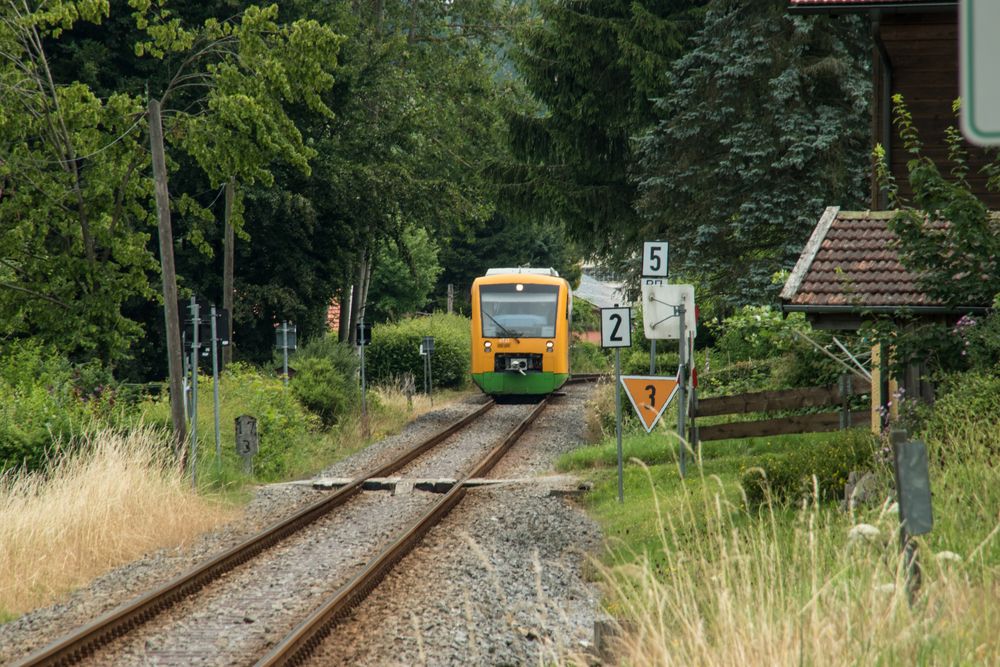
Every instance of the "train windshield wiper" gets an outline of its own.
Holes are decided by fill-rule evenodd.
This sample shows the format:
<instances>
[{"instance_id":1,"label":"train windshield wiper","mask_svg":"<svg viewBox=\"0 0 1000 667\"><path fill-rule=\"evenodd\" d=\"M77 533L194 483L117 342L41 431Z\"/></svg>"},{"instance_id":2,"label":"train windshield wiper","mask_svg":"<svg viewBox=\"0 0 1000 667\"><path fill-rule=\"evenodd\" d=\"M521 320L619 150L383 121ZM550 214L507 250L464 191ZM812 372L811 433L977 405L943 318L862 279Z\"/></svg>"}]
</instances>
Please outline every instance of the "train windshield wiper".
<instances>
[{"instance_id":1,"label":"train windshield wiper","mask_svg":"<svg viewBox=\"0 0 1000 667\"><path fill-rule=\"evenodd\" d=\"M510 330L505 327L499 322L491 315L484 310L480 311L493 322L494 322L504 335L506 337L515 339L515 341L519 342L519 338L522 334Z\"/></svg>"}]
</instances>

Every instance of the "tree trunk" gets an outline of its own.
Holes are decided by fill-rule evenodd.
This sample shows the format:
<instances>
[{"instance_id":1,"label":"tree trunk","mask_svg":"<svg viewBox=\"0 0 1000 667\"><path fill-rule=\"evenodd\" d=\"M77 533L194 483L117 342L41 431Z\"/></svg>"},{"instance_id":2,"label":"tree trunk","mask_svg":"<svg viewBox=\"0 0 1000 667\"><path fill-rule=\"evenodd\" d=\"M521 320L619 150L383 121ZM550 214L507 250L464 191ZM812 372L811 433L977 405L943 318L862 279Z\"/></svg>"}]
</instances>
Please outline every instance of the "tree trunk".
<instances>
[{"instance_id":1,"label":"tree trunk","mask_svg":"<svg viewBox=\"0 0 1000 667\"><path fill-rule=\"evenodd\" d=\"M175 439L175 450L183 467L186 436L186 425L184 415L184 400L182 379L181 344L179 312L167 178L167 172L165 164L163 133L159 101L149 100L149 127L158 221L158 229L167 344L171 416Z\"/></svg>"},{"instance_id":2,"label":"tree trunk","mask_svg":"<svg viewBox=\"0 0 1000 667\"><path fill-rule=\"evenodd\" d=\"M354 285L348 285L342 294L339 304L340 306L340 311L338 329L338 340L342 343L347 343L349 339L351 304L353 297Z\"/></svg>"},{"instance_id":3,"label":"tree trunk","mask_svg":"<svg viewBox=\"0 0 1000 667\"><path fill-rule=\"evenodd\" d=\"M233 327L234 315L233 311L234 289L234 232L231 219L235 192L235 182L232 177L225 186L224 260L223 277L223 307L229 314L227 331L223 332L229 342L228 346L223 347L223 362L226 366L232 362L233 340Z\"/></svg>"},{"instance_id":4,"label":"tree trunk","mask_svg":"<svg viewBox=\"0 0 1000 667\"><path fill-rule=\"evenodd\" d=\"M348 336L348 342L352 345L356 345L356 328L361 312L364 295L364 286L367 269L367 248L362 248L359 255L355 282L351 302L351 309Z\"/></svg>"}]
</instances>

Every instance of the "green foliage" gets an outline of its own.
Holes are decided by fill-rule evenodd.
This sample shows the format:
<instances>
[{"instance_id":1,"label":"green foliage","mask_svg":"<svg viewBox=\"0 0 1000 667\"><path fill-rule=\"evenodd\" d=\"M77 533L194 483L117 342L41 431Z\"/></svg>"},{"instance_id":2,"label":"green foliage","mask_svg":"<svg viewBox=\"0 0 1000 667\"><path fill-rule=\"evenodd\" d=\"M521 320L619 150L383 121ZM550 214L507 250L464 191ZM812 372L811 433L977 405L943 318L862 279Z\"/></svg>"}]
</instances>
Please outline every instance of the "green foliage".
<instances>
[{"instance_id":1,"label":"green foliage","mask_svg":"<svg viewBox=\"0 0 1000 667\"><path fill-rule=\"evenodd\" d=\"M867 200L868 101L870 96L868 24L849 17L789 15L786 1L746 2L723 0L711 3L690 51L675 62L656 106L658 123L639 137L637 175L644 224L633 226L637 237L622 246L622 253L633 253L642 239L663 238L671 241L670 267L729 305L770 300L776 291L770 277L778 267L792 267L824 207L833 201L845 206L860 205Z\"/></svg>"},{"instance_id":2,"label":"green foliage","mask_svg":"<svg viewBox=\"0 0 1000 667\"><path fill-rule=\"evenodd\" d=\"M373 382L393 383L404 373L412 373L419 387L423 377L423 359L418 352L423 336L433 336L435 340L432 369L434 387L458 388L466 385L469 376L471 341L471 325L467 318L456 315L437 314L432 316L406 319L396 323L373 327L372 340L366 354L366 369Z\"/></svg>"},{"instance_id":3,"label":"green foliage","mask_svg":"<svg viewBox=\"0 0 1000 667\"><path fill-rule=\"evenodd\" d=\"M831 500L842 498L845 484L851 471L869 469L873 463L876 446L874 435L860 428L828 434L821 442L803 443L799 448L780 454L766 454L743 464L740 473L740 479L750 505L757 505L769 499L780 503L788 501L794 502L813 495L814 481L818 488L820 500Z\"/></svg>"},{"instance_id":4,"label":"green foliage","mask_svg":"<svg viewBox=\"0 0 1000 667\"><path fill-rule=\"evenodd\" d=\"M296 371L290 383L293 395L308 409L319 416L324 426L328 427L338 422L341 417L359 404L360 393L357 381L358 357L350 346L338 343L336 336L328 335L309 342L293 356L290 362Z\"/></svg>"},{"instance_id":5,"label":"green foliage","mask_svg":"<svg viewBox=\"0 0 1000 667\"><path fill-rule=\"evenodd\" d=\"M256 417L260 448L253 461L255 478L266 482L284 479L294 467L298 451L313 441L313 435L320 427L320 420L306 409L283 384L282 380L272 374L266 374L252 366L238 362L229 366L221 376L222 416L223 457L238 466L235 461L238 457L235 451L233 425L235 417L245 414ZM211 378L202 376L199 380L199 434L201 459L211 458L214 454L210 445L212 428ZM169 404L164 396L145 405L144 420L168 428L170 423Z\"/></svg>"},{"instance_id":6,"label":"green foliage","mask_svg":"<svg viewBox=\"0 0 1000 667\"><path fill-rule=\"evenodd\" d=\"M951 374L942 379L940 394L922 423L919 434L930 443L932 456L944 463L962 465L994 459L1000 452L995 447L996 434L1000 431L1000 365L994 369ZM991 450L978 445L989 441L988 432L992 437Z\"/></svg>"},{"instance_id":7,"label":"green foliage","mask_svg":"<svg viewBox=\"0 0 1000 667\"><path fill-rule=\"evenodd\" d=\"M717 356L709 353L710 366L708 372L699 372L699 389L703 397L761 391L773 388L774 369L780 360L775 358L758 361L746 360L727 364Z\"/></svg>"},{"instance_id":8,"label":"green foliage","mask_svg":"<svg viewBox=\"0 0 1000 667\"><path fill-rule=\"evenodd\" d=\"M570 365L571 373L601 373L609 371L611 364L607 354L596 344L583 341L576 341L571 344L570 351Z\"/></svg>"},{"instance_id":9,"label":"green foliage","mask_svg":"<svg viewBox=\"0 0 1000 667\"><path fill-rule=\"evenodd\" d=\"M651 100L663 92L669 64L682 53L702 2L689 0L544 0L537 3L537 19L527 23L511 53L531 99L508 112L509 140L515 159L500 168L506 201L529 218L559 221L583 250L605 255L632 254L634 246L618 245L622 238L631 238L639 222L634 207L637 189L628 176L635 165L632 139L653 121Z\"/></svg>"},{"instance_id":10,"label":"green foliage","mask_svg":"<svg viewBox=\"0 0 1000 667\"><path fill-rule=\"evenodd\" d=\"M621 362L622 374L649 375L649 367L650 355L649 351L638 348L632 348L624 351ZM665 346L669 350L677 348L676 341L659 340L656 357L656 366L657 374L670 375L675 375L679 365L679 354L675 351L662 351Z\"/></svg>"},{"instance_id":11,"label":"green foliage","mask_svg":"<svg viewBox=\"0 0 1000 667\"><path fill-rule=\"evenodd\" d=\"M133 22L125 6L86 1L20 7L7 3L0 12L0 173L0 333L34 336L80 359L97 356L106 361L125 361L145 328L122 311L154 299L156 261L150 247L152 185L148 138L145 134L146 100L152 95L164 101L165 136L173 148L167 166L176 170L195 165L214 187L233 177L245 182L271 182L273 163L288 163L305 172L316 151L306 143L287 111L294 106L328 118L330 113L319 95L330 88L340 37L316 21L277 22L277 6L249 7L234 18L231 6L215 8L225 14L189 23L190 6L133 0ZM192 193L175 186L172 199L175 210L189 225L178 235L197 253L213 253L204 229L214 218ZM101 92L78 80L81 49L91 49L124 71L99 75ZM178 181L200 190L206 185L186 169ZM140 309L155 329L163 320L156 308ZM127 80L141 70L147 92ZM85 22L101 23L107 16L110 29L104 34ZM88 35L100 36L101 48L88 44ZM241 207L236 202L234 223L239 227ZM59 58L76 59L71 67Z\"/></svg>"},{"instance_id":12,"label":"green foliage","mask_svg":"<svg viewBox=\"0 0 1000 667\"><path fill-rule=\"evenodd\" d=\"M336 423L341 416L356 402L358 392L352 377L348 378L339 373L330 359L324 358L303 359L296 368L296 373L290 384L293 395L309 410L319 416L323 424L328 427Z\"/></svg>"},{"instance_id":13,"label":"green foliage","mask_svg":"<svg viewBox=\"0 0 1000 667\"><path fill-rule=\"evenodd\" d=\"M109 11L106 2L62 2L55 5L18 8L9 3L0 8L0 288L0 334L31 335L63 352L83 358L99 357L106 361L126 358L130 342L140 336L143 328L121 314L122 305L131 298L152 296L146 273L156 265L148 250L150 211L143 205L152 192L149 179L141 177L145 151L139 126L144 116L141 99L122 93L99 98L85 84L55 81L42 47L82 20L100 22Z\"/></svg>"},{"instance_id":14,"label":"green foliage","mask_svg":"<svg viewBox=\"0 0 1000 667\"><path fill-rule=\"evenodd\" d=\"M404 315L412 314L423 309L442 269L438 263L438 247L424 228L410 228L405 230L400 241L392 241L379 252L372 275L366 317L370 321L394 320Z\"/></svg>"},{"instance_id":15,"label":"green foliage","mask_svg":"<svg viewBox=\"0 0 1000 667\"><path fill-rule=\"evenodd\" d=\"M109 373L96 362L75 365L51 349L30 341L5 345L0 352L0 471L14 466L32 470L42 467L56 443L68 443L72 436L95 419L111 425L124 420L117 402L117 389Z\"/></svg>"},{"instance_id":16,"label":"green foliage","mask_svg":"<svg viewBox=\"0 0 1000 667\"><path fill-rule=\"evenodd\" d=\"M456 285L456 308L468 312L467 308L473 280L484 274L488 268L503 267L552 267L575 288L582 272L576 247L568 238L562 225L542 222L529 215L526 219L495 213L489 219L469 224L462 233L457 233L441 248L440 259L443 270L439 282L441 286ZM440 306L444 304L439 289L436 303Z\"/></svg>"},{"instance_id":17,"label":"green foliage","mask_svg":"<svg viewBox=\"0 0 1000 667\"><path fill-rule=\"evenodd\" d=\"M600 317L598 309L591 304L574 296L572 306L572 331L581 332L600 331Z\"/></svg>"},{"instance_id":18,"label":"green foliage","mask_svg":"<svg viewBox=\"0 0 1000 667\"><path fill-rule=\"evenodd\" d=\"M793 313L785 317L777 310L769 306L758 306L748 305L742 307L719 323L707 323L708 328L714 329L717 352L729 359L736 360L764 359L781 355L787 353L797 341L794 331L812 333L803 313Z\"/></svg>"},{"instance_id":19,"label":"green foliage","mask_svg":"<svg viewBox=\"0 0 1000 667\"><path fill-rule=\"evenodd\" d=\"M894 183L889 180L883 152L875 154L879 164L877 172L884 187L888 188L891 204L900 211L889 221L889 228L899 239L900 261L916 275L921 290L939 302L952 306L989 305L997 295L1000 282L1000 222L972 192L967 179L967 156L961 135L953 126L947 134L948 155L953 166L948 177L943 176L932 159L926 156L916 128L901 96L893 96L895 123L906 149L913 157L906 163L914 198L912 204L902 200ZM993 164L986 172L1000 175L1000 168Z\"/></svg>"}]
</instances>

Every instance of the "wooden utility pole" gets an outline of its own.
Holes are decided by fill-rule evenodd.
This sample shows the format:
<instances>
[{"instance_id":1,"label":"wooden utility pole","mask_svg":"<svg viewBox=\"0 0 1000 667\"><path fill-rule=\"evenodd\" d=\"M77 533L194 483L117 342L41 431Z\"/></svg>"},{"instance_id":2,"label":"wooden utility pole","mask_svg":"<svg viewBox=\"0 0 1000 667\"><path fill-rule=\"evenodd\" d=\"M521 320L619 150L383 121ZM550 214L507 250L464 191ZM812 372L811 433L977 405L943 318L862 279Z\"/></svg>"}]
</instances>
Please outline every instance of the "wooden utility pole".
<instances>
[{"instance_id":1,"label":"wooden utility pole","mask_svg":"<svg viewBox=\"0 0 1000 667\"><path fill-rule=\"evenodd\" d=\"M153 172L155 185L155 199L157 208L158 228L167 345L171 416L175 440L175 450L182 463L186 438L186 426L184 414L184 400L182 380L182 358L179 311L170 211L161 114L159 101L151 98L148 109Z\"/></svg>"},{"instance_id":2,"label":"wooden utility pole","mask_svg":"<svg viewBox=\"0 0 1000 667\"><path fill-rule=\"evenodd\" d=\"M225 339L229 341L229 345L223 347L223 363L227 366L232 362L233 336L233 322L234 318L233 307L234 285L234 232L232 222L232 213L235 191L235 180L231 177L225 187L224 257L223 294L223 309L229 313L228 328L224 333Z\"/></svg>"}]
</instances>

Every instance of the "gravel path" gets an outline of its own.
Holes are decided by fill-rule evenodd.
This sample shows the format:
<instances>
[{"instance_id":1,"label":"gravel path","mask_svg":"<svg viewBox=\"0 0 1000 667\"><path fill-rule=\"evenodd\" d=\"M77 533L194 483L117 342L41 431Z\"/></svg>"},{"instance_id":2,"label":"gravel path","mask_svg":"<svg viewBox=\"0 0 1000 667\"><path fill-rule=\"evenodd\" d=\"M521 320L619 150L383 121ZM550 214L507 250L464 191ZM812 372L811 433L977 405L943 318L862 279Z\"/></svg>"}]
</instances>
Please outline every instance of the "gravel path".
<instances>
[{"instance_id":1,"label":"gravel path","mask_svg":"<svg viewBox=\"0 0 1000 667\"><path fill-rule=\"evenodd\" d=\"M595 591L580 578L581 552L596 548L600 538L595 527L562 496L552 496L544 482L474 490L446 521L452 531L439 526L357 613L358 619L384 595L397 602L413 600L418 614L398 610L376 624L381 634L343 627L351 651L331 658L325 664L492 664L518 664L587 648L597 607ZM202 602L184 601L158 620L154 629L99 657L98 664L246 664L248 656L277 640L312 602L318 602L370 558L389 538L394 525L438 499L434 494L415 492L401 498L382 492L366 492L344 521L332 521L326 529L284 542L261 558L259 568L237 570L206 589ZM262 488L241 520L203 538L190 549L158 552L107 574L58 605L33 612L0 627L0 664L7 664L158 583L163 582L318 498L318 493L302 485L275 485ZM556 455L580 442L586 387L575 387L549 408L496 472L503 477L528 477L547 469ZM471 411L485 399L475 396L419 417L398 435L387 438L323 471L320 476L350 476L370 467ZM494 445L484 434L519 422L532 406L498 406L488 413L486 430L444 447L437 463L413 463L406 475L441 477L442 466L460 467ZM168 650L170 632L195 630L180 652ZM387 523L361 536L360 524ZM467 631L457 634L456 608ZM397 639L416 648L400 654ZM364 641L389 638L389 648ZM399 584L399 578L415 577L416 584ZM282 591L275 596L260 591Z\"/></svg>"}]
</instances>

